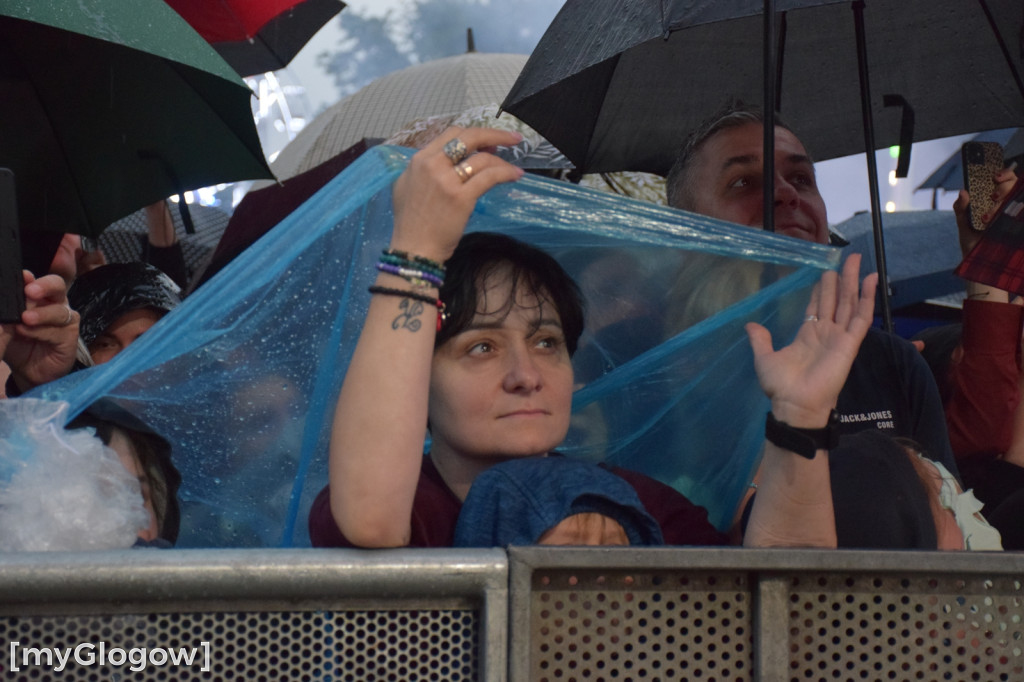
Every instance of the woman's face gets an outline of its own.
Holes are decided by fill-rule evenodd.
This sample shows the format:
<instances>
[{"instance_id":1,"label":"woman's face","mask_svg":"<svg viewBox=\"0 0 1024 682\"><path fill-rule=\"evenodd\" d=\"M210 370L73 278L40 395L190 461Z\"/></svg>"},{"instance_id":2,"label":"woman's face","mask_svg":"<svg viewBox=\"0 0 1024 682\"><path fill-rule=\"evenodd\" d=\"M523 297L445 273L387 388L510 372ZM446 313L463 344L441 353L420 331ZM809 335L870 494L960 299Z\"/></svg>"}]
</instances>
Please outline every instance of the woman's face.
<instances>
[{"instance_id":1,"label":"woman's face","mask_svg":"<svg viewBox=\"0 0 1024 682\"><path fill-rule=\"evenodd\" d=\"M129 438L119 429L113 429L109 445L119 456L121 462L130 475L139 480L144 506L149 517L149 522L147 526L138 530L138 537L143 540L151 541L159 537L159 529L149 480L140 463L136 451Z\"/></svg>"},{"instance_id":2,"label":"woman's face","mask_svg":"<svg viewBox=\"0 0 1024 682\"><path fill-rule=\"evenodd\" d=\"M507 273L499 271L489 276L478 298L478 311L468 328L451 338L435 351L432 365L429 408L433 458L449 461L498 460L545 454L564 441L569 425L573 384L573 371L557 311L549 301L538 301L536 297L521 289L515 292L511 310L507 304L513 294Z\"/></svg>"}]
</instances>

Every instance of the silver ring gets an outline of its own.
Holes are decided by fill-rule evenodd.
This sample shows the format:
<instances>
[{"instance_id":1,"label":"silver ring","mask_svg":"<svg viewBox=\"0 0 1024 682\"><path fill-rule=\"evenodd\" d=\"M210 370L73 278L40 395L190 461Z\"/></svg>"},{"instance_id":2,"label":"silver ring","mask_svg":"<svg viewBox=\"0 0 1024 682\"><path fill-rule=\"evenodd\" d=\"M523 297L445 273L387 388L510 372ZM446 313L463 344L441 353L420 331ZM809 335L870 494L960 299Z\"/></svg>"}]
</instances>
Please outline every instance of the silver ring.
<instances>
[{"instance_id":1,"label":"silver ring","mask_svg":"<svg viewBox=\"0 0 1024 682\"><path fill-rule=\"evenodd\" d=\"M805 323L806 322L815 322L819 321L819 319L817 315L809 315L804 318Z\"/></svg>"},{"instance_id":2,"label":"silver ring","mask_svg":"<svg viewBox=\"0 0 1024 682\"><path fill-rule=\"evenodd\" d=\"M70 306L66 305L67 317L62 326L67 326L72 323L73 319L73 314L72 310Z\"/></svg>"},{"instance_id":3,"label":"silver ring","mask_svg":"<svg viewBox=\"0 0 1024 682\"><path fill-rule=\"evenodd\" d=\"M444 153L449 159L453 165L457 165L467 157L468 151L464 143L458 138L454 138L445 144L443 149Z\"/></svg>"},{"instance_id":4,"label":"silver ring","mask_svg":"<svg viewBox=\"0 0 1024 682\"><path fill-rule=\"evenodd\" d=\"M463 183L469 180L472 174L473 170L472 166L464 163L461 163L454 166L454 170L459 176Z\"/></svg>"}]
</instances>

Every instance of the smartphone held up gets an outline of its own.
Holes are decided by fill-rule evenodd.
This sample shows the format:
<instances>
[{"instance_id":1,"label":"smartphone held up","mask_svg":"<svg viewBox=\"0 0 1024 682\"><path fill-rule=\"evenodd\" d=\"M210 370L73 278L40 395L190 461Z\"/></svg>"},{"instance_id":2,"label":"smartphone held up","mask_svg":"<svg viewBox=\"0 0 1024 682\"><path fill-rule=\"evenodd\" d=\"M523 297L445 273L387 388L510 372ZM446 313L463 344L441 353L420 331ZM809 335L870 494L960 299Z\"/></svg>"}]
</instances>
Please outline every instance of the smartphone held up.
<instances>
[{"instance_id":1,"label":"smartphone held up","mask_svg":"<svg viewBox=\"0 0 1024 682\"><path fill-rule=\"evenodd\" d=\"M970 197L968 216L971 228L979 232L984 231L986 227L985 216L991 217L998 204L993 197L996 190L995 175L1004 168L1004 156L1002 146L995 142L970 141L963 144L961 152L964 178L964 186Z\"/></svg>"},{"instance_id":2,"label":"smartphone held up","mask_svg":"<svg viewBox=\"0 0 1024 682\"><path fill-rule=\"evenodd\" d=\"M22 252L15 196L14 175L12 171L6 168L0 168L0 323L18 322L25 307L23 290L24 284L22 272Z\"/></svg>"}]
</instances>

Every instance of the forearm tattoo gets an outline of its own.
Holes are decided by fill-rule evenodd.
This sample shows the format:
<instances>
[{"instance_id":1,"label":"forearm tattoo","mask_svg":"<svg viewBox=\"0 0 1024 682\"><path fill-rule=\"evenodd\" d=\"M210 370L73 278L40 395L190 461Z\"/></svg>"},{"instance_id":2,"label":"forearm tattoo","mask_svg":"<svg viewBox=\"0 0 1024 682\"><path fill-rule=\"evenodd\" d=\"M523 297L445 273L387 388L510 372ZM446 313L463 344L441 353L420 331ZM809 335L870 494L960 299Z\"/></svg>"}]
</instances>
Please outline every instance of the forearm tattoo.
<instances>
[{"instance_id":1,"label":"forearm tattoo","mask_svg":"<svg viewBox=\"0 0 1024 682\"><path fill-rule=\"evenodd\" d=\"M396 330L403 328L413 332L418 332L422 325L422 321L420 318L425 308L422 302L407 298L400 301L399 307L402 311L392 322L392 328Z\"/></svg>"}]
</instances>

